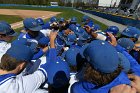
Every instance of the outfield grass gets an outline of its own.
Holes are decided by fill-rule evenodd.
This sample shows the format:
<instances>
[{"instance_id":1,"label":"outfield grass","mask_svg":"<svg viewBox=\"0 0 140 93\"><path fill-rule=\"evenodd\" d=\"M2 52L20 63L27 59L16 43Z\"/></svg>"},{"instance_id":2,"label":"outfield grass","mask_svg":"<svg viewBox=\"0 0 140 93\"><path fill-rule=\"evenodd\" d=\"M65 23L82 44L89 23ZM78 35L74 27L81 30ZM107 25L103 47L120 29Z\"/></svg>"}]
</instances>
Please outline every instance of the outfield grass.
<instances>
[{"instance_id":1,"label":"outfield grass","mask_svg":"<svg viewBox=\"0 0 140 93\"><path fill-rule=\"evenodd\" d=\"M18 16L8 15L0 15L0 21L5 21L11 24L12 23L19 22L17 21L22 21L23 19L22 18Z\"/></svg>"},{"instance_id":2,"label":"outfield grass","mask_svg":"<svg viewBox=\"0 0 140 93\"><path fill-rule=\"evenodd\" d=\"M0 7L0 9L16 9L29 10L38 10L49 11L58 12L62 12L62 13L57 15L58 18L63 17L66 19L68 19L74 16L78 18L78 23L81 23L81 20L83 16L84 15L78 12L73 10L74 9L68 8L67 9L65 8L61 9L63 8L43 8L29 7L17 7L13 6L15 7ZM93 20L95 24L99 24L100 25L102 30L104 30L108 27L106 25L97 21L93 19Z\"/></svg>"}]
</instances>

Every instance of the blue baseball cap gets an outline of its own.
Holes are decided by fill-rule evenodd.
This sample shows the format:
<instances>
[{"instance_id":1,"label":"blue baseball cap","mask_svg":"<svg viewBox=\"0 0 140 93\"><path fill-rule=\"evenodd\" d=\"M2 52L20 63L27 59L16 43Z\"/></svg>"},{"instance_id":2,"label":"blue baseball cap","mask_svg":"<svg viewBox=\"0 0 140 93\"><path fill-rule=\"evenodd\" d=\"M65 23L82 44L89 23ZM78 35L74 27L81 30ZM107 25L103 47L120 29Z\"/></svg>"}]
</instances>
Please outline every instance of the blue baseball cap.
<instances>
[{"instance_id":1,"label":"blue baseball cap","mask_svg":"<svg viewBox=\"0 0 140 93\"><path fill-rule=\"evenodd\" d=\"M44 38L39 39L38 44L41 45L48 45L48 44L50 41L51 40L47 37L42 37Z\"/></svg>"},{"instance_id":2,"label":"blue baseball cap","mask_svg":"<svg viewBox=\"0 0 140 93\"><path fill-rule=\"evenodd\" d=\"M0 23L8 25L10 28L11 26L8 22L4 21L0 21Z\"/></svg>"},{"instance_id":3,"label":"blue baseball cap","mask_svg":"<svg viewBox=\"0 0 140 93\"><path fill-rule=\"evenodd\" d=\"M109 26L105 32L108 32L116 35L119 31L119 28L116 26Z\"/></svg>"},{"instance_id":4,"label":"blue baseball cap","mask_svg":"<svg viewBox=\"0 0 140 93\"><path fill-rule=\"evenodd\" d=\"M77 30L76 34L79 36L80 35L86 31L81 27L80 26Z\"/></svg>"},{"instance_id":5,"label":"blue baseball cap","mask_svg":"<svg viewBox=\"0 0 140 93\"><path fill-rule=\"evenodd\" d=\"M94 24L93 27L94 30L96 31L101 29L100 25L96 24Z\"/></svg>"},{"instance_id":6,"label":"blue baseball cap","mask_svg":"<svg viewBox=\"0 0 140 93\"><path fill-rule=\"evenodd\" d=\"M24 19L23 23L25 28L30 30L33 31L40 31L42 28L36 21L34 18L28 18Z\"/></svg>"},{"instance_id":7,"label":"blue baseball cap","mask_svg":"<svg viewBox=\"0 0 140 93\"><path fill-rule=\"evenodd\" d=\"M44 22L42 18L37 18L36 20L39 25L44 25Z\"/></svg>"},{"instance_id":8,"label":"blue baseball cap","mask_svg":"<svg viewBox=\"0 0 140 93\"><path fill-rule=\"evenodd\" d=\"M118 44L127 50L130 51L134 48L134 42L128 38L121 38L117 41L118 43Z\"/></svg>"},{"instance_id":9,"label":"blue baseball cap","mask_svg":"<svg viewBox=\"0 0 140 93\"><path fill-rule=\"evenodd\" d=\"M129 72L131 67L130 66L130 62L129 61L122 53L118 52L119 60L120 64L119 62L120 66L122 66L124 72L128 73Z\"/></svg>"},{"instance_id":10,"label":"blue baseball cap","mask_svg":"<svg viewBox=\"0 0 140 93\"><path fill-rule=\"evenodd\" d=\"M12 46L16 45L14 46L19 45L27 45L27 41L28 42L26 38L19 38L15 40L11 43Z\"/></svg>"},{"instance_id":11,"label":"blue baseball cap","mask_svg":"<svg viewBox=\"0 0 140 93\"><path fill-rule=\"evenodd\" d=\"M76 23L77 22L77 18L76 17L72 17L70 21L72 23Z\"/></svg>"},{"instance_id":12,"label":"blue baseball cap","mask_svg":"<svg viewBox=\"0 0 140 93\"><path fill-rule=\"evenodd\" d=\"M47 79L48 84L52 85L53 87L58 88L63 86L69 83L70 75L70 69L67 63L60 59L62 58L58 57L57 60L57 62L48 62L46 66L47 66L46 69L47 67L47 71L48 81Z\"/></svg>"},{"instance_id":13,"label":"blue baseball cap","mask_svg":"<svg viewBox=\"0 0 140 93\"><path fill-rule=\"evenodd\" d=\"M82 32L84 33L80 33L78 36L80 41L81 40L86 40L92 37L85 31Z\"/></svg>"},{"instance_id":14,"label":"blue baseball cap","mask_svg":"<svg viewBox=\"0 0 140 93\"><path fill-rule=\"evenodd\" d=\"M81 27L81 25L77 23L76 25L77 27Z\"/></svg>"},{"instance_id":15,"label":"blue baseball cap","mask_svg":"<svg viewBox=\"0 0 140 93\"><path fill-rule=\"evenodd\" d=\"M72 24L69 26L69 29L74 32L76 32L76 25Z\"/></svg>"},{"instance_id":16,"label":"blue baseball cap","mask_svg":"<svg viewBox=\"0 0 140 93\"><path fill-rule=\"evenodd\" d=\"M86 16L83 16L82 20L83 18L83 22L88 21L86 20L91 19L89 17L85 15Z\"/></svg>"},{"instance_id":17,"label":"blue baseball cap","mask_svg":"<svg viewBox=\"0 0 140 93\"><path fill-rule=\"evenodd\" d=\"M5 23L0 23L0 34L3 34L9 36L17 36L19 34L17 33L11 28L12 27Z\"/></svg>"},{"instance_id":18,"label":"blue baseball cap","mask_svg":"<svg viewBox=\"0 0 140 93\"><path fill-rule=\"evenodd\" d=\"M138 38L140 35L140 30L135 27L130 26L126 28L126 30L125 28L121 34L129 37Z\"/></svg>"},{"instance_id":19,"label":"blue baseball cap","mask_svg":"<svg viewBox=\"0 0 140 93\"><path fill-rule=\"evenodd\" d=\"M66 20L64 18L59 18L61 19L58 21L63 22Z\"/></svg>"},{"instance_id":20,"label":"blue baseball cap","mask_svg":"<svg viewBox=\"0 0 140 93\"><path fill-rule=\"evenodd\" d=\"M25 38L19 38L15 40L11 43L11 46L22 45L24 45L30 47L30 49L34 52L36 52L36 49L38 44L34 42L32 42L29 40Z\"/></svg>"},{"instance_id":21,"label":"blue baseball cap","mask_svg":"<svg viewBox=\"0 0 140 93\"><path fill-rule=\"evenodd\" d=\"M80 52L81 57L84 58L85 58L84 53L85 49L87 48L89 44L85 44L85 45L81 47Z\"/></svg>"},{"instance_id":22,"label":"blue baseball cap","mask_svg":"<svg viewBox=\"0 0 140 93\"><path fill-rule=\"evenodd\" d=\"M46 22L46 24L42 25L42 29L50 29L50 27L51 27L49 22Z\"/></svg>"},{"instance_id":23,"label":"blue baseball cap","mask_svg":"<svg viewBox=\"0 0 140 93\"><path fill-rule=\"evenodd\" d=\"M69 34L67 37L66 45L67 43L67 45L71 45L74 44L77 38L75 34Z\"/></svg>"},{"instance_id":24,"label":"blue baseball cap","mask_svg":"<svg viewBox=\"0 0 140 93\"><path fill-rule=\"evenodd\" d=\"M23 45L17 44L19 45L12 45L11 48L8 49L6 53L7 54L12 57L16 59L17 60L21 61L30 62L33 57L34 54L32 50L29 46Z\"/></svg>"},{"instance_id":25,"label":"blue baseball cap","mask_svg":"<svg viewBox=\"0 0 140 93\"><path fill-rule=\"evenodd\" d=\"M118 67L119 65L119 61L118 54L115 48L109 43L105 41L99 40L96 40L92 41L86 49L85 48L84 55L87 60L91 65L92 67L98 71L99 71L103 73L111 73L115 71Z\"/></svg>"},{"instance_id":26,"label":"blue baseball cap","mask_svg":"<svg viewBox=\"0 0 140 93\"><path fill-rule=\"evenodd\" d=\"M61 50L62 50L65 45L65 42L59 37L57 37L55 41L56 49L58 54Z\"/></svg>"},{"instance_id":27,"label":"blue baseball cap","mask_svg":"<svg viewBox=\"0 0 140 93\"><path fill-rule=\"evenodd\" d=\"M70 47L70 49L66 51L65 57L65 61L68 62L69 65L72 66L77 66L77 60L81 58L77 58L79 57L77 56L80 52L80 49L72 47L71 49Z\"/></svg>"},{"instance_id":28,"label":"blue baseball cap","mask_svg":"<svg viewBox=\"0 0 140 93\"><path fill-rule=\"evenodd\" d=\"M57 18L54 16L50 18L50 22L53 23L53 22L57 22Z\"/></svg>"},{"instance_id":29,"label":"blue baseball cap","mask_svg":"<svg viewBox=\"0 0 140 93\"><path fill-rule=\"evenodd\" d=\"M57 37L55 41L56 45L63 46L64 46L64 42L65 43L60 37Z\"/></svg>"}]
</instances>

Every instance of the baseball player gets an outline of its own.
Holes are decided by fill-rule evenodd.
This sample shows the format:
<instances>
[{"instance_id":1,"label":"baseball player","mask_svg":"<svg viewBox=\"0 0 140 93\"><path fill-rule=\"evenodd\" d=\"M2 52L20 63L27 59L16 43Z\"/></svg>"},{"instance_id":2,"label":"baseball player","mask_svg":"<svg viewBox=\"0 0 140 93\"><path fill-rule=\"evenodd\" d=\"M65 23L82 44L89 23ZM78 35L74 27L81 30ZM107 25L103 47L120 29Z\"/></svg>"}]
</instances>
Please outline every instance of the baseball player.
<instances>
[{"instance_id":1,"label":"baseball player","mask_svg":"<svg viewBox=\"0 0 140 93\"><path fill-rule=\"evenodd\" d=\"M103 32L106 32L107 35L107 32L112 33L116 38L117 40L118 38L119 28L116 26L110 26Z\"/></svg>"},{"instance_id":2,"label":"baseball player","mask_svg":"<svg viewBox=\"0 0 140 93\"><path fill-rule=\"evenodd\" d=\"M132 27L130 26L128 27L127 28L122 31L124 32L122 32L120 37L123 37L131 39L135 44L135 50L133 50L129 53L138 61L136 62L140 63L139 55L140 57L139 48L140 50L139 45L137 46L138 43L136 42L139 41L140 34L140 30L135 27Z\"/></svg>"},{"instance_id":3,"label":"baseball player","mask_svg":"<svg viewBox=\"0 0 140 93\"><path fill-rule=\"evenodd\" d=\"M11 27L7 22L0 22L0 59L4 53L5 55L5 53L11 46L11 44L9 43L7 43L13 39L13 37L17 36L17 34Z\"/></svg>"},{"instance_id":4,"label":"baseball player","mask_svg":"<svg viewBox=\"0 0 140 93\"><path fill-rule=\"evenodd\" d=\"M38 44L38 41L42 38L46 36L42 33L40 31L42 28L36 21L34 18L26 18L26 20L25 18L23 22L24 26L24 27L27 33L21 34L20 33L19 38L24 38L28 39L29 42L36 42L34 43ZM45 48L40 50L41 51L37 51L39 52L33 56L33 60L35 60L41 57L42 55L43 57L44 52L45 54L48 48L46 46Z\"/></svg>"},{"instance_id":5,"label":"baseball player","mask_svg":"<svg viewBox=\"0 0 140 93\"><path fill-rule=\"evenodd\" d=\"M51 17L49 22L46 22L43 26L42 24L42 29L51 29L51 27L53 24L57 24L57 19L54 15L53 17Z\"/></svg>"},{"instance_id":6,"label":"baseball player","mask_svg":"<svg viewBox=\"0 0 140 93\"><path fill-rule=\"evenodd\" d=\"M120 38L118 41L118 46L116 46L117 51L121 52L124 56L126 56L130 63L131 69L134 74L140 76L140 66L136 60L128 53L129 51L133 49L134 47L134 42L131 40L127 38ZM123 50L122 46L123 47L125 48ZM122 47L120 47L121 45ZM120 46L119 47L119 45L120 45ZM128 52L127 52L127 51L128 51Z\"/></svg>"},{"instance_id":7,"label":"baseball player","mask_svg":"<svg viewBox=\"0 0 140 93\"><path fill-rule=\"evenodd\" d=\"M127 75L120 69L119 65L119 61L117 52L115 48L107 42L105 41L99 40L95 40L91 42L85 50L84 53L84 55L87 60L86 68L84 72L84 80L78 82L73 85L72 85L71 89L71 93L109 93L110 89L115 86L122 84L130 84L130 81Z\"/></svg>"},{"instance_id":8,"label":"baseball player","mask_svg":"<svg viewBox=\"0 0 140 93\"><path fill-rule=\"evenodd\" d=\"M59 21L59 29L61 33L62 30L66 30L67 29L66 25L66 21L62 16Z\"/></svg>"},{"instance_id":9,"label":"baseball player","mask_svg":"<svg viewBox=\"0 0 140 93\"><path fill-rule=\"evenodd\" d=\"M38 24L42 26L43 24L44 26L44 22L42 18L37 18L36 20Z\"/></svg>"},{"instance_id":10,"label":"baseball player","mask_svg":"<svg viewBox=\"0 0 140 93\"><path fill-rule=\"evenodd\" d=\"M106 40L107 38L107 37L104 33L99 30L99 32L95 32L90 26L86 25L85 27L84 25L84 31L85 35L88 34L89 36L88 37L93 39L102 40Z\"/></svg>"},{"instance_id":11,"label":"baseball player","mask_svg":"<svg viewBox=\"0 0 140 93\"><path fill-rule=\"evenodd\" d=\"M40 31L42 28L36 21L34 18L26 18L26 20L25 18L23 22L24 26L24 27L27 33L26 33L23 35L19 35L19 38L26 38L34 42L36 42L41 38L44 36Z\"/></svg>"},{"instance_id":12,"label":"baseball player","mask_svg":"<svg viewBox=\"0 0 140 93\"><path fill-rule=\"evenodd\" d=\"M125 29L124 29L122 33L121 34L120 39L121 37L130 38L132 41L133 39L133 43L134 42L138 41L140 34L140 30L135 27L129 26Z\"/></svg>"},{"instance_id":13,"label":"baseball player","mask_svg":"<svg viewBox=\"0 0 140 93\"><path fill-rule=\"evenodd\" d=\"M88 25L89 27L93 27L94 23L89 17L85 15L84 17L83 15L82 23L83 21L84 25Z\"/></svg>"},{"instance_id":14,"label":"baseball player","mask_svg":"<svg viewBox=\"0 0 140 93\"><path fill-rule=\"evenodd\" d=\"M72 24L76 25L77 23L77 17L72 17L70 21L70 26Z\"/></svg>"},{"instance_id":15,"label":"baseball player","mask_svg":"<svg viewBox=\"0 0 140 93\"><path fill-rule=\"evenodd\" d=\"M70 93L71 85L75 84L73 83L80 81L78 79L80 78L77 78L77 73L79 73L80 72L82 67L83 67L84 63L84 61L80 55L80 49L75 47L71 47L73 48L70 48L66 51L64 59L65 59L65 60L68 64L70 68L70 81L69 82L70 84L68 93Z\"/></svg>"},{"instance_id":16,"label":"baseball player","mask_svg":"<svg viewBox=\"0 0 140 93\"><path fill-rule=\"evenodd\" d=\"M52 33L50 37L50 47L48 64L41 65L39 69L32 74L24 76L16 77L16 75L20 73L26 66L27 63L31 60L33 55L33 51L32 51L30 46L24 45L18 45L14 46L14 45L5 53L1 59L0 68L0 93L48 93L48 91L41 89L38 88L41 86L47 79L49 83L53 85L54 83L54 85L58 84L59 81L57 81L58 78L59 80L62 78L64 79L62 74L61 78L60 79L60 74L58 77L57 75L60 71L63 72L67 71L66 66L63 68L62 68L64 64L60 62L55 62L55 58L57 58L53 55L56 53L54 39L55 41L56 35L55 33ZM56 81L52 81L52 79L55 77ZM69 73L67 72L68 74L66 75L69 75ZM62 81L63 83L63 80Z\"/></svg>"}]
</instances>

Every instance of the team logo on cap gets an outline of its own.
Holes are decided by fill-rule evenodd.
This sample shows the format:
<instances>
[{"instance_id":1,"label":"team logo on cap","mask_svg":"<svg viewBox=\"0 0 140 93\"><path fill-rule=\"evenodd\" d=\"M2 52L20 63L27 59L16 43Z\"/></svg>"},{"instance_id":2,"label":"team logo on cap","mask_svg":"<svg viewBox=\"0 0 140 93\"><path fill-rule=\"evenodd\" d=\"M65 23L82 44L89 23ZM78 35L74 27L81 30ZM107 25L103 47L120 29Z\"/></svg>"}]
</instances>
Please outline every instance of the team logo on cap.
<instances>
[{"instance_id":1,"label":"team logo on cap","mask_svg":"<svg viewBox=\"0 0 140 93\"><path fill-rule=\"evenodd\" d=\"M36 22L32 22L33 25L37 25L37 23Z\"/></svg>"},{"instance_id":2,"label":"team logo on cap","mask_svg":"<svg viewBox=\"0 0 140 93\"><path fill-rule=\"evenodd\" d=\"M127 27L126 32L129 32L129 29Z\"/></svg>"},{"instance_id":3,"label":"team logo on cap","mask_svg":"<svg viewBox=\"0 0 140 93\"><path fill-rule=\"evenodd\" d=\"M135 34L134 37L137 37L138 34Z\"/></svg>"},{"instance_id":4,"label":"team logo on cap","mask_svg":"<svg viewBox=\"0 0 140 93\"><path fill-rule=\"evenodd\" d=\"M41 20L37 20L40 22L41 22Z\"/></svg>"}]
</instances>

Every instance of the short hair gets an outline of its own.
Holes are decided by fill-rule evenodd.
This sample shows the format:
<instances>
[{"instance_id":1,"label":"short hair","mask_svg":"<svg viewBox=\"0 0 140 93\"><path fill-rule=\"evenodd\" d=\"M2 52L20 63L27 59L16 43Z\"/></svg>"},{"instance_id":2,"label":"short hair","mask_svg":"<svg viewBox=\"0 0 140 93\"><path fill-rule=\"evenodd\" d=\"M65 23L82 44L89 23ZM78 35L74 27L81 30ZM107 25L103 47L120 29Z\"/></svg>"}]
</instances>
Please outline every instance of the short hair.
<instances>
[{"instance_id":1,"label":"short hair","mask_svg":"<svg viewBox=\"0 0 140 93\"><path fill-rule=\"evenodd\" d=\"M1 59L0 65L0 69L8 71L12 71L12 70L16 69L17 66L22 63L26 61L20 61L15 59L17 58L14 58L8 55L9 54L4 54Z\"/></svg>"},{"instance_id":2,"label":"short hair","mask_svg":"<svg viewBox=\"0 0 140 93\"><path fill-rule=\"evenodd\" d=\"M121 73L122 68L120 65L114 72L110 73L103 73L96 70L88 63L87 63L85 72L84 73L84 80L85 80L92 83L97 85L99 87L103 86L110 83L111 82Z\"/></svg>"}]
</instances>

